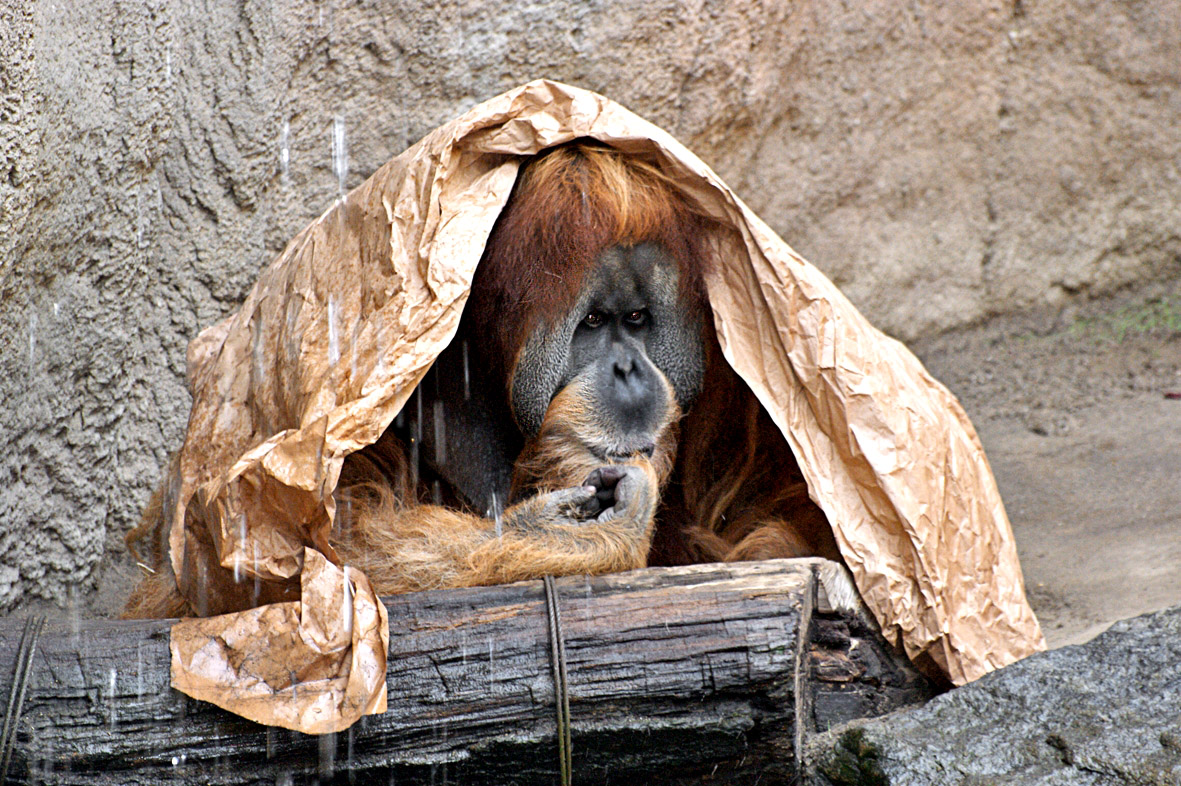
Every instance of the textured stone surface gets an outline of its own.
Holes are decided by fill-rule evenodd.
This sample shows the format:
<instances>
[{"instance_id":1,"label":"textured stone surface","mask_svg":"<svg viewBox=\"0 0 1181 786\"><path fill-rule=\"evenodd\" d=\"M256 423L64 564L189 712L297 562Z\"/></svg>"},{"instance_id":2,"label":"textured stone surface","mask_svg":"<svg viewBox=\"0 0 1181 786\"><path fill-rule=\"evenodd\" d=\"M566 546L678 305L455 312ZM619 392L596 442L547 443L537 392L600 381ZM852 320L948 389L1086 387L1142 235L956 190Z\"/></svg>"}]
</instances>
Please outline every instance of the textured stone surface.
<instances>
[{"instance_id":1,"label":"textured stone surface","mask_svg":"<svg viewBox=\"0 0 1181 786\"><path fill-rule=\"evenodd\" d=\"M1181 782L1181 610L1180 606L1118 623L1091 642L1039 654L934 699L921 708L846 725L812 739L807 747L809 783L819 786L874 784L885 786L1023 784L1053 786L1096 786L1114 784L1172 786Z\"/></svg>"},{"instance_id":2,"label":"textured stone surface","mask_svg":"<svg viewBox=\"0 0 1181 786\"><path fill-rule=\"evenodd\" d=\"M350 188L427 131L474 103L541 75L599 90L670 130L712 164L785 239L832 275L877 324L904 337L1179 270L1181 263L1181 15L1173 3L974 2L957 4L696 2L385 3L338 0L0 0L0 402L0 614L34 598L64 602L72 591L86 611L111 610L128 579L120 542L182 434L189 403L183 381L183 348L196 331L234 309L263 265L338 193L329 140L337 117L346 131Z\"/></svg>"}]
</instances>

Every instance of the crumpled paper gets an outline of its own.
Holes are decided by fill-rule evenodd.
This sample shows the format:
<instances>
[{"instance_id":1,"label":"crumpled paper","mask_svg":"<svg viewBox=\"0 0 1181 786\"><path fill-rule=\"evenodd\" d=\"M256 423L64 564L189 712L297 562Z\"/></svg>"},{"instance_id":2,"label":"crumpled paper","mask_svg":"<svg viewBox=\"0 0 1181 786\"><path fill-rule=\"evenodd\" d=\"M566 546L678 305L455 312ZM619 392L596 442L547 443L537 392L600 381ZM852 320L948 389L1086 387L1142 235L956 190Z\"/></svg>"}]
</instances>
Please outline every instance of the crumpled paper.
<instances>
[{"instance_id":1,"label":"crumpled paper","mask_svg":"<svg viewBox=\"0 0 1181 786\"><path fill-rule=\"evenodd\" d=\"M173 630L173 686L261 722L311 732L336 730L384 706L384 681L368 681L383 670L388 630L383 610L373 617L368 584L352 569L351 627L339 596L316 589L336 556L327 540L336 514L332 495L345 456L378 440L455 332L482 249L526 156L586 136L655 161L696 207L728 229L708 239L718 259L707 285L722 353L782 430L866 602L887 637L914 658L928 658L960 685L1046 646L1028 603L1011 528L977 435L957 401L904 346L875 330L834 286L754 215L705 164L664 131L595 93L541 79L489 100L433 132L384 166L299 234L265 271L237 314L198 335L189 348L189 377L194 400L186 438L169 487L170 555L181 590L199 612L223 616L179 623ZM306 664L317 680L298 679L294 692L274 679L272 664ZM370 700L338 683L362 675ZM339 716L334 724L323 721L331 704Z\"/></svg>"},{"instance_id":2,"label":"crumpled paper","mask_svg":"<svg viewBox=\"0 0 1181 786\"><path fill-rule=\"evenodd\" d=\"M199 697L250 719L311 734L329 733L344 730L364 714L384 713L386 709L386 657L389 644L387 611L359 570L336 567L316 551L307 548L304 561L301 601L267 604L237 614L181 620L171 630L172 686L188 695Z\"/></svg>"}]
</instances>

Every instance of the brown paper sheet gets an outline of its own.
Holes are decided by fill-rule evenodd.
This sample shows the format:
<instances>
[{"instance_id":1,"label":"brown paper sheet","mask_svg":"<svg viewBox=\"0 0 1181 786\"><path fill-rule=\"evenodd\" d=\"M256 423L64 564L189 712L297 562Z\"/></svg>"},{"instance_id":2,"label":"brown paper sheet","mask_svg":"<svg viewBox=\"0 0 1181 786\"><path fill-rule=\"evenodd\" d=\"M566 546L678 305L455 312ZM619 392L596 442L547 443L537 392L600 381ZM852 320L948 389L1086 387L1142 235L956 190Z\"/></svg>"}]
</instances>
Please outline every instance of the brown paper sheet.
<instances>
[{"instance_id":1,"label":"brown paper sheet","mask_svg":"<svg viewBox=\"0 0 1181 786\"><path fill-rule=\"evenodd\" d=\"M813 498L826 514L860 591L886 634L915 658L925 653L959 685L1044 647L1040 628L1026 601L1013 535L979 440L959 404L902 345L875 330L821 273L797 255L736 197L707 166L665 132L595 93L541 80L496 97L437 130L386 165L297 236L265 271L237 314L202 333L188 348L194 401L186 439L169 492L170 553L183 593L202 612L225 616L179 623L174 630L173 680L177 689L264 722L312 732L344 727L356 712L381 711L384 681L365 702L338 681L383 672L388 625L358 618L369 585L355 572L350 635L335 596L312 587L309 577L337 559L327 541L336 511L332 495L344 457L377 440L454 334L486 238L509 195L521 158L583 136L653 158L702 210L733 231L712 239L719 261L707 287L724 355L774 418L799 462ZM298 663L318 680L297 683L298 705L269 671L271 662ZM320 717L334 701L340 718L333 725ZM337 657L334 676L320 649ZM243 672L243 663L265 664L256 672Z\"/></svg>"},{"instance_id":2,"label":"brown paper sheet","mask_svg":"<svg viewBox=\"0 0 1181 786\"><path fill-rule=\"evenodd\" d=\"M215 617L187 619L177 623L171 631L172 685L183 693L210 702L255 721L313 734L336 732L347 728L363 715L385 712L387 703L385 671L388 648L388 623L385 608L359 571L334 567L325 557L308 548L304 561L301 601L268 604L247 611Z\"/></svg>"}]
</instances>

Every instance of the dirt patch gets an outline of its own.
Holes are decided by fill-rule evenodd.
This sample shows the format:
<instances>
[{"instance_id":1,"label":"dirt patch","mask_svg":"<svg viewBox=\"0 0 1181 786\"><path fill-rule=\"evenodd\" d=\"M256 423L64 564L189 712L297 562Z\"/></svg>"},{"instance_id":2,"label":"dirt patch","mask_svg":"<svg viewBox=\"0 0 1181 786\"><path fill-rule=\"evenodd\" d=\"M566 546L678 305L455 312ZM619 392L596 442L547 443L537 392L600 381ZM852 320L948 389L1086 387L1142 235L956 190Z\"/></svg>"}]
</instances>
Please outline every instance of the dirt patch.
<instances>
[{"instance_id":1,"label":"dirt patch","mask_svg":"<svg viewBox=\"0 0 1181 786\"><path fill-rule=\"evenodd\" d=\"M1136 288L1106 299L1075 304L1064 310L1005 317L912 344L928 368L960 398L980 433L1015 529L1031 602L1053 647L1087 640L1118 619L1181 603L1181 281Z\"/></svg>"}]
</instances>

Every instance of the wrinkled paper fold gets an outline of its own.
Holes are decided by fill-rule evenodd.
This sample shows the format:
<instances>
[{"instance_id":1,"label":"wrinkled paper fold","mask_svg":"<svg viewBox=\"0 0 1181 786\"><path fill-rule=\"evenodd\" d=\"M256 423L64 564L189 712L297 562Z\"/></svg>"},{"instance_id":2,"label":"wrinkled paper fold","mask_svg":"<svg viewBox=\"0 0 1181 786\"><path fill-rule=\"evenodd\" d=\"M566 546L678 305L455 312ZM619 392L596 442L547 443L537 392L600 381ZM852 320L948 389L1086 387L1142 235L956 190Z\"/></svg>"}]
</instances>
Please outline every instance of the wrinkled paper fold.
<instances>
[{"instance_id":1,"label":"wrinkled paper fold","mask_svg":"<svg viewBox=\"0 0 1181 786\"><path fill-rule=\"evenodd\" d=\"M706 165L665 132L595 93L541 80L492 99L436 130L388 163L299 234L266 270L237 313L203 332L189 345L189 378L194 400L185 442L169 486L170 555L182 591L196 609L219 616L182 622L173 629L173 686L263 723L314 733L342 729L362 714L384 709L385 656L389 633L383 609L358 571L342 572L328 540L335 516L334 491L344 457L378 440L454 333L487 237L507 200L522 160L548 147L586 136L653 160L695 205L723 227L710 241L718 260L707 285L717 333L725 357L775 420L797 458L814 500L826 514L856 585L887 636L914 657L927 656L959 685L1044 647L1040 628L1026 600L1013 535L980 442L960 405L901 344L875 330L825 276L799 256L744 205ZM283 682L280 664L296 676Z\"/></svg>"},{"instance_id":2,"label":"wrinkled paper fold","mask_svg":"<svg viewBox=\"0 0 1181 786\"><path fill-rule=\"evenodd\" d=\"M171 630L172 686L188 695L206 701L258 722L314 734L342 731L364 715L386 711L385 665L388 648L388 624L385 608L360 571L335 567L322 555L308 548L301 577L301 601L269 604L235 614L182 620Z\"/></svg>"}]
</instances>

